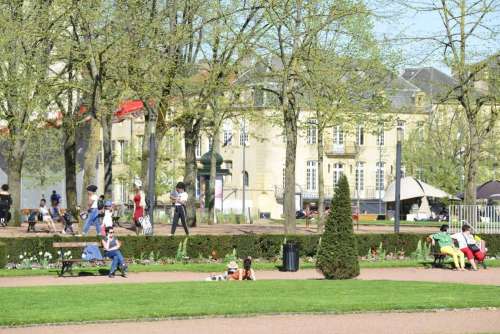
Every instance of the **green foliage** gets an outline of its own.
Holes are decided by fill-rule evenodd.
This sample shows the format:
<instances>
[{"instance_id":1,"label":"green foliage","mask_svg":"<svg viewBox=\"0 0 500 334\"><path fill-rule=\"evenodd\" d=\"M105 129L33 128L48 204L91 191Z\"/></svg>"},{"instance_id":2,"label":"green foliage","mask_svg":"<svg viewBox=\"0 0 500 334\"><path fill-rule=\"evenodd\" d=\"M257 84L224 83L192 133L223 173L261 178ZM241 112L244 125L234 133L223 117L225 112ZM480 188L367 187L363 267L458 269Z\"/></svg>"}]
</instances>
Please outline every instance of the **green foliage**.
<instances>
[{"instance_id":1,"label":"green foliage","mask_svg":"<svg viewBox=\"0 0 500 334\"><path fill-rule=\"evenodd\" d=\"M232 261L236 261L238 259L237 254L236 248L233 248L232 253L228 254L227 253L224 259L224 262L227 263L231 262Z\"/></svg>"},{"instance_id":2,"label":"green foliage","mask_svg":"<svg viewBox=\"0 0 500 334\"><path fill-rule=\"evenodd\" d=\"M188 258L187 251L187 247L188 237L186 237L183 241L179 242L179 244L175 257L176 261L181 262L179 261L183 261Z\"/></svg>"},{"instance_id":3,"label":"green foliage","mask_svg":"<svg viewBox=\"0 0 500 334\"><path fill-rule=\"evenodd\" d=\"M346 279L355 277L359 275L358 251L357 250L356 239L354 235L352 222L351 203L349 192L349 185L345 175L341 177L335 190L335 194L332 203L332 211L327 220L317 258L317 267L327 279Z\"/></svg>"},{"instance_id":4,"label":"green foliage","mask_svg":"<svg viewBox=\"0 0 500 334\"><path fill-rule=\"evenodd\" d=\"M281 253L284 239L282 235L266 235L194 235L189 237L189 247L186 246L186 253L189 258L196 258L201 254L204 258L208 258L213 250L220 254L231 254L235 248L239 258L249 257L275 260ZM185 236L176 236L168 238L164 236L120 236L119 240L123 243L121 249L126 258L147 259L153 251L156 258L175 258L180 244L185 240ZM366 250L379 248L381 242L386 254L403 252L411 255L417 248L419 240L423 243L429 234L394 234L356 234L355 238L358 246L358 257L367 256ZM0 243L4 243L10 260L15 262L24 252L34 254L49 252L57 259L58 253L52 246L52 242L65 241L98 241L97 237L67 237L55 236L51 237L0 238ZM301 256L310 257L315 257L318 251L319 235L287 235L287 241L295 241L301 250ZM481 235L482 239L486 241L489 255L500 254L500 234L493 235ZM325 245L325 238L322 237L321 245ZM79 256L75 250L74 256Z\"/></svg>"},{"instance_id":5,"label":"green foliage","mask_svg":"<svg viewBox=\"0 0 500 334\"><path fill-rule=\"evenodd\" d=\"M416 250L411 254L411 258L420 261L424 261L428 259L430 255L431 250L431 246L426 242L419 239Z\"/></svg>"},{"instance_id":6,"label":"green foliage","mask_svg":"<svg viewBox=\"0 0 500 334\"><path fill-rule=\"evenodd\" d=\"M0 243L0 269L5 267L5 266L7 263L7 251L6 244L1 242Z\"/></svg>"}]
</instances>

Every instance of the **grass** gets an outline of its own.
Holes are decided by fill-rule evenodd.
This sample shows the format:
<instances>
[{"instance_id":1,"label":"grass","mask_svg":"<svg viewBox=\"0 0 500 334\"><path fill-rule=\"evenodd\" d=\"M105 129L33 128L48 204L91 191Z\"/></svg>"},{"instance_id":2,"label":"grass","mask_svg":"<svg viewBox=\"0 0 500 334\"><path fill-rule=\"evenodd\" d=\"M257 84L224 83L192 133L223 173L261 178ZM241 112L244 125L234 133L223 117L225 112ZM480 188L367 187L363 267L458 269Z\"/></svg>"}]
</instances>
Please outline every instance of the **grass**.
<instances>
[{"instance_id":1,"label":"grass","mask_svg":"<svg viewBox=\"0 0 500 334\"><path fill-rule=\"evenodd\" d=\"M416 310L449 308L500 307L500 287L492 286L415 282L383 281L360 281L356 280L336 281L305 280L289 281L233 282L193 282L134 284L56 286L13 288L0 288L0 325L15 325L88 321L221 315L239 315L324 312L329 313L362 312L398 310Z\"/></svg>"},{"instance_id":2,"label":"grass","mask_svg":"<svg viewBox=\"0 0 500 334\"><path fill-rule=\"evenodd\" d=\"M133 264L129 266L129 272L199 272L212 273L223 272L225 269L225 264L219 263L189 263L185 264L179 263L167 264L147 265ZM422 267L431 265L429 261L425 262L409 259L403 260L369 261L360 261L360 268L393 268L416 267ZM58 269L18 269L12 270L4 269L0 269L0 277L31 276L36 276L57 275ZM256 271L265 270L277 270L280 263L264 262L254 262L253 266ZM106 269L109 267L85 267L82 271L89 273L98 274L99 269ZM487 260L486 262L489 267L500 267L500 258L493 260ZM300 263L300 269L314 269L315 265L312 263ZM75 274L81 269L75 268ZM451 264L451 259L448 260Z\"/></svg>"}]
</instances>

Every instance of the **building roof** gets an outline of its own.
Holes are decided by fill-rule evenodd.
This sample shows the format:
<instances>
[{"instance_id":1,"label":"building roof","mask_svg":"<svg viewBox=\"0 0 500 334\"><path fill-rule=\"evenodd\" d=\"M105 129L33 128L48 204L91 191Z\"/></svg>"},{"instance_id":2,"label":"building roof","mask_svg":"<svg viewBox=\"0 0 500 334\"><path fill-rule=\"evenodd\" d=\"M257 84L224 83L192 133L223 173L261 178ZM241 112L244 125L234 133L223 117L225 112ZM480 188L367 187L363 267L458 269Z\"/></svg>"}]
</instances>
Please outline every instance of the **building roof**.
<instances>
[{"instance_id":1,"label":"building roof","mask_svg":"<svg viewBox=\"0 0 500 334\"><path fill-rule=\"evenodd\" d=\"M455 88L458 83L454 78L432 67L424 67L420 68L407 68L402 75L402 77L427 94L432 100L436 102L445 98L449 95L449 92Z\"/></svg>"}]
</instances>

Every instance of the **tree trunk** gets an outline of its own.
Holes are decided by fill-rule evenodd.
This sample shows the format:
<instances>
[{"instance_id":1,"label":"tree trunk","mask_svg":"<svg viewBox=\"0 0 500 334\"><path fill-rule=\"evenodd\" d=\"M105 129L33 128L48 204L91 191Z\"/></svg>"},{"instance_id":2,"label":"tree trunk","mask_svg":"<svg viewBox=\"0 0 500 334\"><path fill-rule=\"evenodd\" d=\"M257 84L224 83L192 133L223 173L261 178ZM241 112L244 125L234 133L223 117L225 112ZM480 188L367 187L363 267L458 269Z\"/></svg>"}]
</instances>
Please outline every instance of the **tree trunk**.
<instances>
[{"instance_id":1,"label":"tree trunk","mask_svg":"<svg viewBox=\"0 0 500 334\"><path fill-rule=\"evenodd\" d=\"M188 195L188 201L186 205L187 213L187 223L192 227L196 226L196 198L195 190L197 175L196 148L198 144L199 136L201 125L201 120L195 119L191 122L184 126L185 161L184 181Z\"/></svg>"},{"instance_id":2,"label":"tree trunk","mask_svg":"<svg viewBox=\"0 0 500 334\"><path fill-rule=\"evenodd\" d=\"M146 108L144 116L145 120L144 134L143 135L141 168L140 178L142 182L143 186L143 190L147 193L148 189L148 181L149 145L149 139L151 131L152 123L151 119L150 114Z\"/></svg>"},{"instance_id":3,"label":"tree trunk","mask_svg":"<svg viewBox=\"0 0 500 334\"><path fill-rule=\"evenodd\" d=\"M77 197L76 167L76 147L75 128L70 116L66 116L63 120L63 132L64 150L65 172L65 184L66 202L68 210L74 210L78 206Z\"/></svg>"},{"instance_id":4,"label":"tree trunk","mask_svg":"<svg viewBox=\"0 0 500 334\"><path fill-rule=\"evenodd\" d=\"M87 208L87 204L86 187L91 184L95 184L97 180L96 179L96 170L97 158L99 143L99 129L100 131L99 122L95 119L90 117L89 124L85 125L88 126L88 135L87 139L88 143L87 150L84 156L84 162L83 168L84 172L82 188L81 204L80 206L83 211Z\"/></svg>"},{"instance_id":5,"label":"tree trunk","mask_svg":"<svg viewBox=\"0 0 500 334\"><path fill-rule=\"evenodd\" d=\"M324 185L323 162L324 149L323 136L323 130L321 124L318 127L317 139L318 141L317 147L318 169L318 202L319 200L318 208L319 212L318 223L318 232L322 233L324 225Z\"/></svg>"},{"instance_id":6,"label":"tree trunk","mask_svg":"<svg viewBox=\"0 0 500 334\"><path fill-rule=\"evenodd\" d=\"M466 172L464 201L466 205L472 205L476 204L476 183L477 177L480 148L479 136L477 134L477 130L475 126L469 121L469 125L470 145L468 151L466 166Z\"/></svg>"},{"instance_id":7,"label":"tree trunk","mask_svg":"<svg viewBox=\"0 0 500 334\"><path fill-rule=\"evenodd\" d=\"M106 115L103 115L101 122L103 137L103 153L104 157L103 161L104 171L104 194L107 199L112 199L113 193L113 188L112 169L113 161L112 138L112 116L110 112L106 112Z\"/></svg>"},{"instance_id":8,"label":"tree trunk","mask_svg":"<svg viewBox=\"0 0 500 334\"><path fill-rule=\"evenodd\" d=\"M21 190L22 184L21 182L25 148L26 143L24 139L13 139L9 153L8 161L8 170L7 174L8 178L9 190L13 200L11 210L12 218L9 225L16 226L21 226Z\"/></svg>"},{"instance_id":9,"label":"tree trunk","mask_svg":"<svg viewBox=\"0 0 500 334\"><path fill-rule=\"evenodd\" d=\"M215 195L216 173L216 167L217 169L216 163L217 153L219 152L220 138L219 132L219 128L216 124L214 131L212 139L212 144L210 166L209 186L208 193L209 194L207 203L209 208L209 222L216 223L215 208Z\"/></svg>"},{"instance_id":10,"label":"tree trunk","mask_svg":"<svg viewBox=\"0 0 500 334\"><path fill-rule=\"evenodd\" d=\"M284 110L284 122L286 141L285 173L284 205L285 227L285 234L294 234L296 231L296 221L295 216L296 212L295 203L295 169L296 157L297 135L297 122L294 108L285 101Z\"/></svg>"}]
</instances>

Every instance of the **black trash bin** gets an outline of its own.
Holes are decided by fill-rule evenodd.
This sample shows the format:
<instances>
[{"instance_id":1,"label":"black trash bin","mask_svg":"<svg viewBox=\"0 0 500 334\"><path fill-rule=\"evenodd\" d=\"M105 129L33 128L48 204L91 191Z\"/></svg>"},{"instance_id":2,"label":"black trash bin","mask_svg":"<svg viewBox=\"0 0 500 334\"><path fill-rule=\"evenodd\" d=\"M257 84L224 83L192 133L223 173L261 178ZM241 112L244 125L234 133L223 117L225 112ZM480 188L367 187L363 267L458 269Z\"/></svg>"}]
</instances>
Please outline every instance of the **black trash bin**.
<instances>
[{"instance_id":1,"label":"black trash bin","mask_svg":"<svg viewBox=\"0 0 500 334\"><path fill-rule=\"evenodd\" d=\"M285 271L290 272L294 272L298 271L299 267L299 251L297 243L289 242L283 245L283 266L282 270Z\"/></svg>"}]
</instances>

